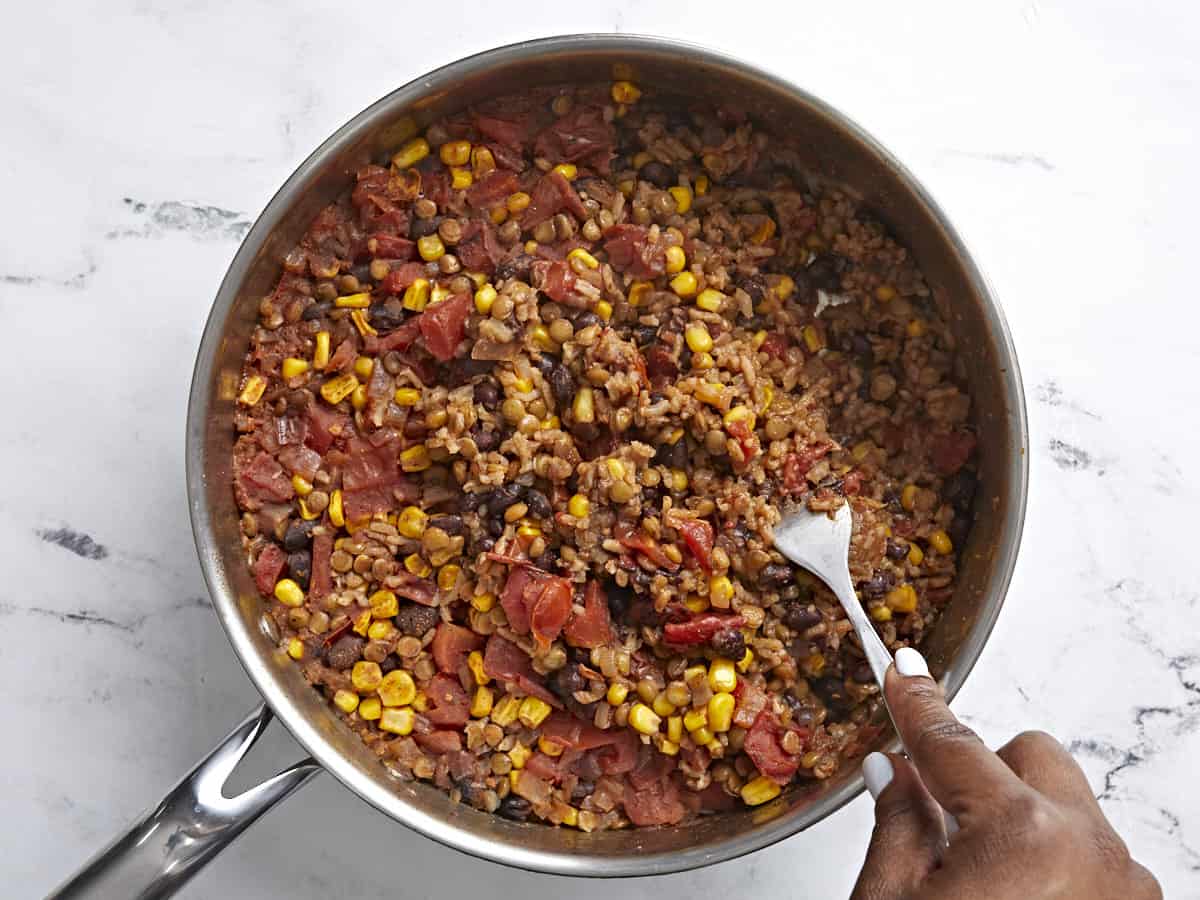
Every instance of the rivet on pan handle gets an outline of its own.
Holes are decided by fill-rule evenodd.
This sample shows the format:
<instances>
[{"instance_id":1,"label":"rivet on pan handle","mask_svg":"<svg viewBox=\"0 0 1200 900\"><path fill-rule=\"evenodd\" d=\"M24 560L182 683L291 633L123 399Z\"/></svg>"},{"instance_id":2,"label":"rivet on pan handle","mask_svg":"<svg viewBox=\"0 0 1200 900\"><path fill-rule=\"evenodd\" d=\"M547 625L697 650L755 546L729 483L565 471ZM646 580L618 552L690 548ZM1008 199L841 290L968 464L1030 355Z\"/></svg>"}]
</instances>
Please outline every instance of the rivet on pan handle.
<instances>
[{"instance_id":1,"label":"rivet on pan handle","mask_svg":"<svg viewBox=\"0 0 1200 900\"><path fill-rule=\"evenodd\" d=\"M311 759L302 760L260 784L234 797L225 797L224 784L274 717L265 703L249 715L154 807L85 864L83 868L48 896L52 898L136 898L140 900L169 897L257 819L323 769Z\"/></svg>"}]
</instances>

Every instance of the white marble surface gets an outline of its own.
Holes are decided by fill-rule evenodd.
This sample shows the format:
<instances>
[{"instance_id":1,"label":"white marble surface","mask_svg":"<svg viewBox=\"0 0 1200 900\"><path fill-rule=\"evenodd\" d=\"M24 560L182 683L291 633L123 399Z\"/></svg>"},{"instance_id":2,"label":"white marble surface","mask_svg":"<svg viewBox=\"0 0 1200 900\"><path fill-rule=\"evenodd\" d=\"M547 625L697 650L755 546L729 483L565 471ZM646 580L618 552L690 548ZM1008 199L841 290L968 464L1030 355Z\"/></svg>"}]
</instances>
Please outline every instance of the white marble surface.
<instances>
[{"instance_id":1,"label":"white marble surface","mask_svg":"<svg viewBox=\"0 0 1200 900\"><path fill-rule=\"evenodd\" d=\"M44 0L10 8L1 63L0 394L0 468L11 473L0 493L0 537L7 576L0 588L4 798L0 829L0 879L5 896L40 896L171 783L256 701L209 609L186 521L182 468L184 403L195 349L211 298L247 224L310 148L370 101L435 65L491 45L554 32L610 30L672 34L721 47L775 69L840 106L892 147L933 190L965 233L1004 301L1024 365L1032 425L1032 493L1022 556L1000 625L955 707L993 743L1029 726L1051 729L1077 752L1109 816L1173 897L1200 895L1200 795L1193 775L1200 750L1200 652L1193 510L1200 499L1194 231L1200 86L1195 5L1020 1L980 4L762 4L729 20L737 4L541 3L475 13L440 5L119 0L103 5ZM697 873L611 885L535 876L469 859L405 831L324 777L264 820L186 889L186 897L324 897L575 896L845 896L860 864L872 814L863 798L815 829L749 858ZM258 753L260 769L296 753L290 738L275 733ZM61 529L91 538L71 551L45 536Z\"/></svg>"}]
</instances>

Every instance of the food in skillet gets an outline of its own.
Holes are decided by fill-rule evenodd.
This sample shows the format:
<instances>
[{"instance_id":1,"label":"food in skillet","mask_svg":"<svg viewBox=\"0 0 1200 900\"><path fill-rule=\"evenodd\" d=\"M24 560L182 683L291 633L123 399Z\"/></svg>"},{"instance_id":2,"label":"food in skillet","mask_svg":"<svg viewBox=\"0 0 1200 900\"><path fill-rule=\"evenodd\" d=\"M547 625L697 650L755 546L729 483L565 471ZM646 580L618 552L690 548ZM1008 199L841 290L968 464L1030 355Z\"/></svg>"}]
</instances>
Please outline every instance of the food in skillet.
<instances>
[{"instance_id":1,"label":"food in skillet","mask_svg":"<svg viewBox=\"0 0 1200 900\"><path fill-rule=\"evenodd\" d=\"M790 141L776 141L738 114L617 84L544 89L498 99L431 125L384 164L363 167L347 194L319 214L262 305L241 382L233 479L250 566L288 654L395 775L431 781L481 810L589 830L677 823L689 815L765 803L788 785L828 778L877 734L878 691L839 605L824 587L772 551L771 528L788 502L828 510L849 501L855 518L850 568L866 608L890 648L919 643L951 595L976 483L969 406L952 339L912 258L850 195L806 173Z\"/></svg>"}]
</instances>

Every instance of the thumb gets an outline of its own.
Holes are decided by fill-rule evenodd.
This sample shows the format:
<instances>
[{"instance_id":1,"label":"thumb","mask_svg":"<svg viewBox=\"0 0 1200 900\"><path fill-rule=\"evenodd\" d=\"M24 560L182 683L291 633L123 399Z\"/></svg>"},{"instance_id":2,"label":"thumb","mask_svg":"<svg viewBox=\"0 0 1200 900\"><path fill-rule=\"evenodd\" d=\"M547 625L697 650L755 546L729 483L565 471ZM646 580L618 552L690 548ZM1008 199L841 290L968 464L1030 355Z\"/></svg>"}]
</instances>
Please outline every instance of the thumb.
<instances>
[{"instance_id":1,"label":"thumb","mask_svg":"<svg viewBox=\"0 0 1200 900\"><path fill-rule=\"evenodd\" d=\"M913 895L928 875L936 868L945 838L942 812L922 783L911 763L899 754L870 753L863 762L863 769L869 790L876 799L874 828L862 870L850 900L899 900Z\"/></svg>"}]
</instances>

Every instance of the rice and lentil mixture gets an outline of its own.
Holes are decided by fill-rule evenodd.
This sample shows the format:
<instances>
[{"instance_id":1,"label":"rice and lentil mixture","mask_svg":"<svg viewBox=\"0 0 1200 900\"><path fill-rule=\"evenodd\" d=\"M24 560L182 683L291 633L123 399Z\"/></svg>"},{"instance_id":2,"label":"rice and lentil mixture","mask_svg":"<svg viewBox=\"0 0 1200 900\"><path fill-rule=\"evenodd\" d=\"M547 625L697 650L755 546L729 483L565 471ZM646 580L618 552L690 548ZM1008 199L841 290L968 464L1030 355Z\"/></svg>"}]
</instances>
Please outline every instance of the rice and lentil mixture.
<instances>
[{"instance_id":1,"label":"rice and lentil mixture","mask_svg":"<svg viewBox=\"0 0 1200 900\"><path fill-rule=\"evenodd\" d=\"M495 100L432 125L387 161L358 170L351 190L317 217L262 306L241 382L233 471L246 552L285 651L395 776L430 781L479 809L588 830L676 823L688 816L771 801L786 785L828 778L869 744L878 730L879 696L848 620L828 590L772 550L771 530L786 503L854 510L851 574L887 646L918 643L951 594L976 482L968 396L956 375L955 346L910 255L847 193L825 186L799 168L795 154L733 110L698 106L619 83L546 89Z\"/></svg>"}]
</instances>

